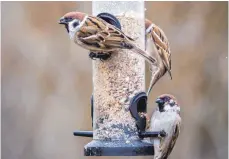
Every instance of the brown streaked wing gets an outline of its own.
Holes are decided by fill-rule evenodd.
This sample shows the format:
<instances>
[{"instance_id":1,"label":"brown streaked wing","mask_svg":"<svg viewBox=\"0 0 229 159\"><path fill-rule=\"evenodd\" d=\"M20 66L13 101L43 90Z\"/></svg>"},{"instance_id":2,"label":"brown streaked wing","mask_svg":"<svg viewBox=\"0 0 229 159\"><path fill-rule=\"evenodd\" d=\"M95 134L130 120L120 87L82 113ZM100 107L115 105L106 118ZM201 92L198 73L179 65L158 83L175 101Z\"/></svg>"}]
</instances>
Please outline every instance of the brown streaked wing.
<instances>
[{"instance_id":1,"label":"brown streaked wing","mask_svg":"<svg viewBox=\"0 0 229 159\"><path fill-rule=\"evenodd\" d=\"M159 30L154 27L152 30L151 34L154 41L155 41L155 44L157 47L158 50L158 47L163 48L161 49L167 50L167 44L163 41L162 40L160 36L160 32L157 31Z\"/></svg>"},{"instance_id":2,"label":"brown streaked wing","mask_svg":"<svg viewBox=\"0 0 229 159\"><path fill-rule=\"evenodd\" d=\"M136 41L134 39L128 36L118 28L117 28L114 26L108 23L106 24L108 24L108 28L109 32L115 33L113 34L119 36L121 35L125 37L125 39L127 39L131 41Z\"/></svg>"},{"instance_id":3,"label":"brown streaked wing","mask_svg":"<svg viewBox=\"0 0 229 159\"><path fill-rule=\"evenodd\" d=\"M168 144L168 149L166 153L163 154L162 159L167 159L168 157L171 153L173 149L175 144L180 132L180 123L178 122L174 129L174 133L172 137L172 139L169 145Z\"/></svg>"},{"instance_id":4,"label":"brown streaked wing","mask_svg":"<svg viewBox=\"0 0 229 159\"><path fill-rule=\"evenodd\" d=\"M92 26L82 26L78 32L78 36L79 38L83 37L87 37L93 35L95 35L98 31L99 30Z\"/></svg>"},{"instance_id":5,"label":"brown streaked wing","mask_svg":"<svg viewBox=\"0 0 229 159\"><path fill-rule=\"evenodd\" d=\"M107 27L105 22L101 19L97 17L89 16L88 17L86 21L88 24L88 25L92 26L96 26L99 30L103 30Z\"/></svg>"},{"instance_id":6,"label":"brown streaked wing","mask_svg":"<svg viewBox=\"0 0 229 159\"><path fill-rule=\"evenodd\" d=\"M151 34L154 41L159 54L171 77L172 78L170 70L171 70L171 55L169 43L167 37L166 37L164 32L159 27L155 25L152 30Z\"/></svg>"},{"instance_id":7,"label":"brown streaked wing","mask_svg":"<svg viewBox=\"0 0 229 159\"><path fill-rule=\"evenodd\" d=\"M80 34L82 38L80 38L83 42L88 44L92 44L98 48L99 46L102 47L102 46L107 48L104 49L117 48L122 48L123 46L122 44L123 42L128 43L132 43L129 41L133 41L135 40L127 36L120 30L114 26L97 17L89 16L88 17L84 26L83 25L81 30L80 28L80 31L79 36ZM88 26L91 25L93 26ZM93 35L88 35L91 34Z\"/></svg>"},{"instance_id":8,"label":"brown streaked wing","mask_svg":"<svg viewBox=\"0 0 229 159\"><path fill-rule=\"evenodd\" d=\"M169 43L167 38L163 30L159 27L155 25L154 24L153 30L164 44L165 47L162 48L164 49L169 52L170 52Z\"/></svg>"}]
</instances>

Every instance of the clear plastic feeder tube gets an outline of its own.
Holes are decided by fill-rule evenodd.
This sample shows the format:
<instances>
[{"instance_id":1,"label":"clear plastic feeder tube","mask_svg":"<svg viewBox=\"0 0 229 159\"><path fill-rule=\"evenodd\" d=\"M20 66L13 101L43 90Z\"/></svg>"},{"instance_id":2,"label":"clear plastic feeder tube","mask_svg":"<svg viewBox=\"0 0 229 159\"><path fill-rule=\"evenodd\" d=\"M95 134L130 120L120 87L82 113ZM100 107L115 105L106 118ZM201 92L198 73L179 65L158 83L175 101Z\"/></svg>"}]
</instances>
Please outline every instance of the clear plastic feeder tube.
<instances>
[{"instance_id":1,"label":"clear plastic feeder tube","mask_svg":"<svg viewBox=\"0 0 229 159\"><path fill-rule=\"evenodd\" d=\"M104 139L117 140L133 140L138 139L138 136L134 119L129 112L129 104L132 97L138 93L145 90L145 59L129 50L125 49L113 53L111 58L105 61L95 60L93 62L93 84L94 106L93 133L93 139L104 140ZM92 1L93 15L96 16L100 13L106 12L112 14L118 18L121 24L123 32L134 39L136 39L136 45L137 45L144 50L145 37L144 12L145 10L144 5L144 1Z\"/></svg>"}]
</instances>

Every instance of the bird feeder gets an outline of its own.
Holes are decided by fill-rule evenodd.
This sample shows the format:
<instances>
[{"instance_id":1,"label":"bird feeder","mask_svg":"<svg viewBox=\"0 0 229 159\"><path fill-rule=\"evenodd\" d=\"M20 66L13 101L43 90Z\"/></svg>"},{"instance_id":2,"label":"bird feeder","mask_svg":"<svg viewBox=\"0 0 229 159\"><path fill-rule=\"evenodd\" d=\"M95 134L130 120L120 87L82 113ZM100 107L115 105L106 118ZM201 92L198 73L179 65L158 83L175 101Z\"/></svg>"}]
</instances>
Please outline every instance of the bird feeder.
<instances>
[{"instance_id":1,"label":"bird feeder","mask_svg":"<svg viewBox=\"0 0 229 159\"><path fill-rule=\"evenodd\" d=\"M159 135L164 136L159 132L145 132L146 123L146 119L139 116L139 112L146 112L147 102L147 97L145 91L145 61L143 58L129 50L125 49L113 52L110 58L104 57L105 60L93 60L93 95L91 100L93 124L93 131L75 131L74 134L76 136L93 137L93 140L84 147L84 156L133 156L154 155L154 150L153 145L142 141L143 137L158 137ZM143 49L145 45L144 1L92 1L93 15L99 17L120 29L127 35L135 39L136 39L136 45Z\"/></svg>"}]
</instances>

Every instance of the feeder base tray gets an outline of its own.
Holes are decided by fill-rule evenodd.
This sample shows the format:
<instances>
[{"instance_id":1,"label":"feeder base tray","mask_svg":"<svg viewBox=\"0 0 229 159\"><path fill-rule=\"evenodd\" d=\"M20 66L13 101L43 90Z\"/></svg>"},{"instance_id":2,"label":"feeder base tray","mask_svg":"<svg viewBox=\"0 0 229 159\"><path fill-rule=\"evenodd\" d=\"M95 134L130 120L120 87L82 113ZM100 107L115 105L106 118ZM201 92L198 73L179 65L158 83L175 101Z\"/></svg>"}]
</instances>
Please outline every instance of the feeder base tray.
<instances>
[{"instance_id":1,"label":"feeder base tray","mask_svg":"<svg viewBox=\"0 0 229 159\"><path fill-rule=\"evenodd\" d=\"M123 141L106 141L96 140L92 140L91 142L84 146L84 155L87 156L141 156L154 155L154 148L152 144L142 142L141 140L127 141L129 142Z\"/></svg>"}]
</instances>

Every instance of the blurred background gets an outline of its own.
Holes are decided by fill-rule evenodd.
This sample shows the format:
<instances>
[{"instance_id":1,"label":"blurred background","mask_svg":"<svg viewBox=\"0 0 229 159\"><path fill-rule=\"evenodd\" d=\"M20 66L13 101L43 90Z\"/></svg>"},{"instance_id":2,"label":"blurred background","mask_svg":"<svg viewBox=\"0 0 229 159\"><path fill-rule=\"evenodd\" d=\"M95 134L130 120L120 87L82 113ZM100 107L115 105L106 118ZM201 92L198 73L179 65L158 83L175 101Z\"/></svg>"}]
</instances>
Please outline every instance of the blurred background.
<instances>
[{"instance_id":1,"label":"blurred background","mask_svg":"<svg viewBox=\"0 0 229 159\"><path fill-rule=\"evenodd\" d=\"M83 146L92 140L88 138L73 137L72 133L74 129L91 130L90 103L90 98L92 91L92 64L85 50L71 42L63 26L58 25L57 20L67 12L75 10L91 13L91 2L2 2L1 13L2 78L2 159L63 159L90 158L83 155ZM228 2L146 2L146 17L162 28L165 32L170 42L172 54L172 68L173 78L172 82L167 74L155 85L149 100L148 112L152 112L155 106L154 99L162 93L172 93L177 97L181 106L183 122L181 134L169 159L223 159L227 158L228 111L227 107L228 87L227 49L228 39ZM147 68L146 81L148 85L150 78L150 73ZM112 158L125 158L123 157L108 157ZM149 156L140 158L153 158Z\"/></svg>"}]
</instances>

